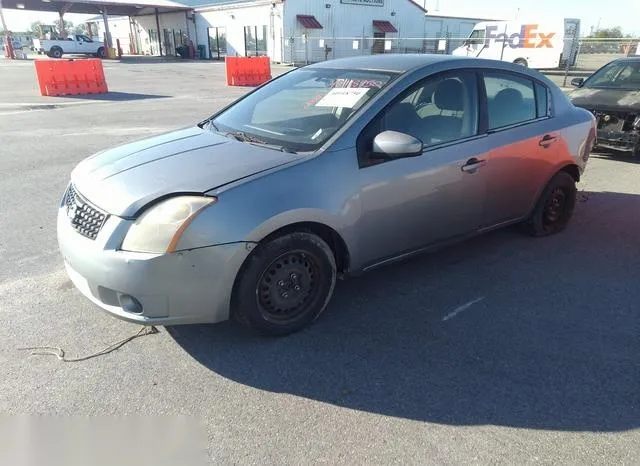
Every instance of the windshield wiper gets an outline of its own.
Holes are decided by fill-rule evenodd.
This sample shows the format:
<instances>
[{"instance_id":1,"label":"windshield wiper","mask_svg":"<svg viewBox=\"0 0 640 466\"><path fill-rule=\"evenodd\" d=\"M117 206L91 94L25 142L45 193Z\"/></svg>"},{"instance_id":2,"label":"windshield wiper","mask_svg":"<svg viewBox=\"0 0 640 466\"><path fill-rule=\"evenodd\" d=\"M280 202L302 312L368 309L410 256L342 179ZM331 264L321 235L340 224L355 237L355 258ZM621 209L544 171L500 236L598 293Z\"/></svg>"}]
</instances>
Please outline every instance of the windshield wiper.
<instances>
[{"instance_id":1,"label":"windshield wiper","mask_svg":"<svg viewBox=\"0 0 640 466\"><path fill-rule=\"evenodd\" d=\"M268 143L259 138L248 134L241 131L229 131L222 134L226 136L231 137L241 142L244 142L269 148L282 151L282 152L293 153L295 154L296 152L284 146L273 144Z\"/></svg>"}]
</instances>

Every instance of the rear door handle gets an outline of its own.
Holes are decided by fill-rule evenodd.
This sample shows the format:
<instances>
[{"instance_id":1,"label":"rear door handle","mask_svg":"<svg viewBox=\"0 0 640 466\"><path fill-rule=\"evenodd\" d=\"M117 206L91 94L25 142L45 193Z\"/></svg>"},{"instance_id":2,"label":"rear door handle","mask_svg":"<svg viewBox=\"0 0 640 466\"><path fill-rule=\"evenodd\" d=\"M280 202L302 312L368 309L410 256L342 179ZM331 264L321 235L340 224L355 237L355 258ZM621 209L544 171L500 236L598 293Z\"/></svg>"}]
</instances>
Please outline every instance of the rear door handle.
<instances>
[{"instance_id":1,"label":"rear door handle","mask_svg":"<svg viewBox=\"0 0 640 466\"><path fill-rule=\"evenodd\" d=\"M468 173L474 173L480 168L487 164L485 160L481 160L474 157L465 162L467 163L461 167L461 171Z\"/></svg>"},{"instance_id":2,"label":"rear door handle","mask_svg":"<svg viewBox=\"0 0 640 466\"><path fill-rule=\"evenodd\" d=\"M555 136L552 136L548 134L547 134L539 141L539 145L545 148L547 148L553 143L557 141L559 139Z\"/></svg>"}]
</instances>

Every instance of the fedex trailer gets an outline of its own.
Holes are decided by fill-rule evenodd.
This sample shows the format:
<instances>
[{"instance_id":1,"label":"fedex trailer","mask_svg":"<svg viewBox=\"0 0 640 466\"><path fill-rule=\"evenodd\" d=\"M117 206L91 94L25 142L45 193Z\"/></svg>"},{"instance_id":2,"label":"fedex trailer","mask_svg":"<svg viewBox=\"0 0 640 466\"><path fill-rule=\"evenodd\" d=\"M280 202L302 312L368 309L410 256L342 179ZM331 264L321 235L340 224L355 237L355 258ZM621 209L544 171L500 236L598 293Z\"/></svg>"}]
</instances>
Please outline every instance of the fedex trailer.
<instances>
[{"instance_id":1,"label":"fedex trailer","mask_svg":"<svg viewBox=\"0 0 640 466\"><path fill-rule=\"evenodd\" d=\"M526 22L520 21L490 21L477 23L467 40L451 54L458 56L469 56L507 61L537 69L551 69L559 67L566 59L575 61L574 38L579 36L579 20L573 19L566 19L557 21Z\"/></svg>"}]
</instances>

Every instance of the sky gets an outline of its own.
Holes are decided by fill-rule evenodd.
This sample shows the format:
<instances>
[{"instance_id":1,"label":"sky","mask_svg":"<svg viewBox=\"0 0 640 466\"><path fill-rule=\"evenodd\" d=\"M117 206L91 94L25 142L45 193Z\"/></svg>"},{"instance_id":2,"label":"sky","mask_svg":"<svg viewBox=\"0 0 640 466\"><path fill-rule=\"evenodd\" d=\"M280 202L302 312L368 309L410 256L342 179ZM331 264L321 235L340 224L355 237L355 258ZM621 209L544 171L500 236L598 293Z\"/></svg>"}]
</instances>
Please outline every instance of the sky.
<instances>
[{"instance_id":1,"label":"sky","mask_svg":"<svg viewBox=\"0 0 640 466\"><path fill-rule=\"evenodd\" d=\"M548 18L563 18L568 17L581 19L581 28L583 33L588 33L591 27L595 27L599 24L601 28L620 26L624 32L640 36L640 0L614 0L607 9L602 7L608 3L602 0L426 0L426 7L429 12L457 16L477 17L481 18L514 19L517 13L519 20L534 16ZM16 10L5 10L5 18L9 29L16 31L29 29L30 23L39 20L49 24L57 19L57 13L39 13ZM64 17L76 24L94 15L77 15L69 14ZM425 0L413 0L421 6L425 5ZM397 2L405 0L385 0L389 2ZM435 10L439 5L439 11Z\"/></svg>"}]
</instances>

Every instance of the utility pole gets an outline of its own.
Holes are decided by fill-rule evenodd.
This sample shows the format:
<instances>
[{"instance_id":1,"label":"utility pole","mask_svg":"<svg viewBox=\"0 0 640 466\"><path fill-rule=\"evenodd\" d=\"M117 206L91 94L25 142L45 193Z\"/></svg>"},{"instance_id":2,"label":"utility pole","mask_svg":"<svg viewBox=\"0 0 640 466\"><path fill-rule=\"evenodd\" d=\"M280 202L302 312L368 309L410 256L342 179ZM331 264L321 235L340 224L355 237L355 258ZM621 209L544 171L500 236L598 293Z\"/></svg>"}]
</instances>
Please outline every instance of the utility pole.
<instances>
[{"instance_id":1,"label":"utility pole","mask_svg":"<svg viewBox=\"0 0 640 466\"><path fill-rule=\"evenodd\" d=\"M4 32L6 43L8 54L8 58L13 59L15 58L13 49L13 45L11 42L10 34L5 21L3 9L2 0L0 0L0 19Z\"/></svg>"}]
</instances>

